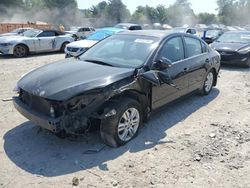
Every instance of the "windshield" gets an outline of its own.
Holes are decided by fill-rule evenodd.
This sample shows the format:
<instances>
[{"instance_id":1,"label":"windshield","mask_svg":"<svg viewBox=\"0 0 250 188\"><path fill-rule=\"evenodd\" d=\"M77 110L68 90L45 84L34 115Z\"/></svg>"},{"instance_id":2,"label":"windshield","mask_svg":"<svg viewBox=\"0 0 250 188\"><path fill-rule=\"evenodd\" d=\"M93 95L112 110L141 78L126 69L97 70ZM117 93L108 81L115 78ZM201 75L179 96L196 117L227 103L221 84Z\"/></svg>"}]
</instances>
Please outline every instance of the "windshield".
<instances>
[{"instance_id":1,"label":"windshield","mask_svg":"<svg viewBox=\"0 0 250 188\"><path fill-rule=\"evenodd\" d=\"M97 44L84 53L80 58L81 60L90 61L96 61L103 62L112 66L123 67L130 67L135 68L140 66L144 64L151 53L155 49L157 45L158 38L145 36L122 35L114 35L106 39Z\"/></svg>"},{"instance_id":2,"label":"windshield","mask_svg":"<svg viewBox=\"0 0 250 188\"><path fill-rule=\"evenodd\" d=\"M17 33L21 32L21 29L15 29L11 31L13 33Z\"/></svg>"},{"instance_id":3,"label":"windshield","mask_svg":"<svg viewBox=\"0 0 250 188\"><path fill-rule=\"evenodd\" d=\"M184 32L182 33L186 32L186 28L174 28L173 31L178 32Z\"/></svg>"},{"instance_id":4,"label":"windshield","mask_svg":"<svg viewBox=\"0 0 250 188\"><path fill-rule=\"evenodd\" d=\"M102 31L98 31L88 36L87 39L90 40L99 41L107 37L112 35L114 32L112 31L104 30L100 30Z\"/></svg>"},{"instance_id":5,"label":"windshield","mask_svg":"<svg viewBox=\"0 0 250 188\"><path fill-rule=\"evenodd\" d=\"M121 24L117 24L115 27L115 28L124 29L128 29L128 26Z\"/></svg>"},{"instance_id":6,"label":"windshield","mask_svg":"<svg viewBox=\"0 0 250 188\"><path fill-rule=\"evenodd\" d=\"M234 43L250 43L250 32L246 33L236 32L227 32L229 33L224 33L218 40L218 42L227 42L231 43L229 42Z\"/></svg>"},{"instance_id":7,"label":"windshield","mask_svg":"<svg viewBox=\"0 0 250 188\"><path fill-rule=\"evenodd\" d=\"M24 36L27 37L32 37L32 38L37 36L40 32L43 32L41 30L31 29L33 30L28 30L23 33Z\"/></svg>"},{"instance_id":8,"label":"windshield","mask_svg":"<svg viewBox=\"0 0 250 188\"><path fill-rule=\"evenodd\" d=\"M218 30L209 30L206 32L206 36L213 37L217 37L220 33L222 31Z\"/></svg>"},{"instance_id":9,"label":"windshield","mask_svg":"<svg viewBox=\"0 0 250 188\"><path fill-rule=\"evenodd\" d=\"M70 31L78 31L79 27L70 27Z\"/></svg>"}]
</instances>

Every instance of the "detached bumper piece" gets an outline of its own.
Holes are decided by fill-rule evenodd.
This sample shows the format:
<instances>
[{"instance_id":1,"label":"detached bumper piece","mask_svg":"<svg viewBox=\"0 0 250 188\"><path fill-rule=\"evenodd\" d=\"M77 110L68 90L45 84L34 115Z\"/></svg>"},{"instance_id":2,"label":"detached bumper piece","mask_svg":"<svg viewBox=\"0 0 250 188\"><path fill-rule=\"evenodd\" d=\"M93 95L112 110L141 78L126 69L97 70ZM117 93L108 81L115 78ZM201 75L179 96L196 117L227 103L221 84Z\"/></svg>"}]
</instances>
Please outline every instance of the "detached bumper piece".
<instances>
[{"instance_id":1,"label":"detached bumper piece","mask_svg":"<svg viewBox=\"0 0 250 188\"><path fill-rule=\"evenodd\" d=\"M41 127L49 130L56 133L60 131L61 129L60 125L61 123L61 118L52 118L39 113L32 110L29 106L25 104L17 97L13 97L13 103L15 108L25 117L35 124Z\"/></svg>"}]
</instances>

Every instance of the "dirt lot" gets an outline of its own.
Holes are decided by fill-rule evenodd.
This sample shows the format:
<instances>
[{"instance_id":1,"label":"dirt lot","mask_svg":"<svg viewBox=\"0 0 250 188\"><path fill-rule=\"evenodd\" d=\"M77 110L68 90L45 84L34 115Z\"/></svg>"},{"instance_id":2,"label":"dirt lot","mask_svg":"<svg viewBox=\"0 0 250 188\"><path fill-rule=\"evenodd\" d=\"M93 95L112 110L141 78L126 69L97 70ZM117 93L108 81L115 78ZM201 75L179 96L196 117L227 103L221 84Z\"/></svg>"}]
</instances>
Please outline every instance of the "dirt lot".
<instances>
[{"instance_id":1,"label":"dirt lot","mask_svg":"<svg viewBox=\"0 0 250 188\"><path fill-rule=\"evenodd\" d=\"M222 69L217 87L212 91L211 95L204 97L194 95L164 108L153 115L150 120L140 131L138 137L125 146L115 149L103 146L97 131L80 138L70 138L62 140L47 131L41 130L19 114L14 108L11 101L2 101L14 95L12 91L18 79L25 73L44 64L64 58L64 54L44 54L21 59L17 59L9 57L0 57L0 179L0 187L44 187L72 187L72 179L80 187L213 187L235 187L243 188L250 187L250 69L227 67Z\"/></svg>"}]
</instances>

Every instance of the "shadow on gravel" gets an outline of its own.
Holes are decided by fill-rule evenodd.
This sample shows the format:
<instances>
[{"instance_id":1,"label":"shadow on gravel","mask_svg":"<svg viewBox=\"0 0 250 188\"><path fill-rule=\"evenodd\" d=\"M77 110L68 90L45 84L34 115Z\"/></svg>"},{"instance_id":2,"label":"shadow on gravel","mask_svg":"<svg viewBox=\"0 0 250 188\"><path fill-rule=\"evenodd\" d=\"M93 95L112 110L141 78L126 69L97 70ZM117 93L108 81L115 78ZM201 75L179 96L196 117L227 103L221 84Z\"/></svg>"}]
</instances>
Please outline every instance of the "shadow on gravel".
<instances>
[{"instance_id":1,"label":"shadow on gravel","mask_svg":"<svg viewBox=\"0 0 250 188\"><path fill-rule=\"evenodd\" d=\"M58 54L64 54L61 52L44 52L42 53L33 53L28 55L28 56L22 58L20 59L25 59L37 57L41 57L46 56ZM0 54L0 60L3 59L17 59L17 60L21 58L17 58L12 55L6 55Z\"/></svg>"},{"instance_id":2,"label":"shadow on gravel","mask_svg":"<svg viewBox=\"0 0 250 188\"><path fill-rule=\"evenodd\" d=\"M14 162L17 166L26 171L33 174L51 177L67 174L89 169L93 167L97 167L101 170L105 171L109 170L106 162L117 158L127 152L134 153L140 152L154 147L160 144L172 144L174 141L168 141L166 131L173 126L182 121L192 114L212 101L219 95L219 89L214 89L210 95L203 97L195 95L190 96L169 105L156 112L152 115L150 121L145 126L141 128L139 135L125 146L118 148L111 148L104 145L99 137L98 132L93 132L86 136L72 140L74 138L62 139L58 138L48 131L41 130L30 122L26 122L7 132L4 136L4 148L6 153L10 160Z\"/></svg>"},{"instance_id":3,"label":"shadow on gravel","mask_svg":"<svg viewBox=\"0 0 250 188\"><path fill-rule=\"evenodd\" d=\"M221 68L221 70L233 71L238 72L250 72L250 66L249 68L245 67L243 67L235 65L222 65Z\"/></svg>"}]
</instances>

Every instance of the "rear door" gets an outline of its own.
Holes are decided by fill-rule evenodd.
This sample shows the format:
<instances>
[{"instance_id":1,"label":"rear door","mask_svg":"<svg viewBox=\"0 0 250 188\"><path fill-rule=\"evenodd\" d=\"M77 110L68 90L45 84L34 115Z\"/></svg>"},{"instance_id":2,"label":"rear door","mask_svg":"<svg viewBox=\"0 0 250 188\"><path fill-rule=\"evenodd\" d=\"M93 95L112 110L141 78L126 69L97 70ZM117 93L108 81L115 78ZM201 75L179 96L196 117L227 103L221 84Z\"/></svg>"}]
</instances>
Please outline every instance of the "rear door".
<instances>
[{"instance_id":1,"label":"rear door","mask_svg":"<svg viewBox=\"0 0 250 188\"><path fill-rule=\"evenodd\" d=\"M56 35L54 31L44 31L37 36L36 47L36 51L54 51L56 47L56 40L55 42L56 36L54 35Z\"/></svg>"},{"instance_id":2,"label":"rear door","mask_svg":"<svg viewBox=\"0 0 250 188\"><path fill-rule=\"evenodd\" d=\"M184 36L185 54L190 66L189 67L188 71L189 75L189 92L193 91L201 87L202 83L203 83L203 79L206 73L206 69L205 65L210 62L210 60L208 50L204 42L194 37L190 36Z\"/></svg>"},{"instance_id":3,"label":"rear door","mask_svg":"<svg viewBox=\"0 0 250 188\"><path fill-rule=\"evenodd\" d=\"M177 36L179 37L174 37L167 40L163 45L160 50L158 54L156 59L166 58L173 62L171 68L170 68L163 71L169 74L173 82L176 86L176 87L166 84L165 83L160 86L153 86L152 91L152 104L153 108L157 108L180 97L181 96L186 94L188 90L188 76L186 70L190 69L189 68L188 63L185 59L184 53L184 49L183 40L181 36Z\"/></svg>"}]
</instances>

